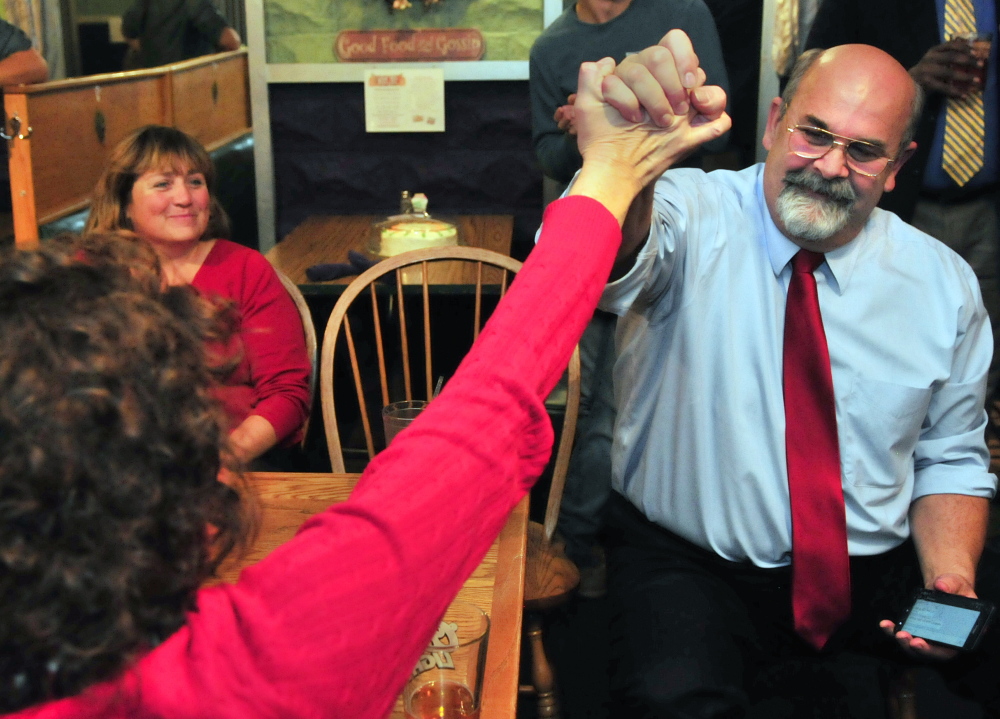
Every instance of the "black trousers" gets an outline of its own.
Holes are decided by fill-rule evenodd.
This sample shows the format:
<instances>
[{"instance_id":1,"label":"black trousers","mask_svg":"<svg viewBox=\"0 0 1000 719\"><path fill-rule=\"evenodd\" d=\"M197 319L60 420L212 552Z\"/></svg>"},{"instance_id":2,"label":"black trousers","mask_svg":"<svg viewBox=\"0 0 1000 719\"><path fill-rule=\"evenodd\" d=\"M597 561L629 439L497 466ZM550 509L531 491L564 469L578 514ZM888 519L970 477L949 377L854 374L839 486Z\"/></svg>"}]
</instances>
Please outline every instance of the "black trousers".
<instances>
[{"instance_id":1,"label":"black trousers","mask_svg":"<svg viewBox=\"0 0 1000 719\"><path fill-rule=\"evenodd\" d=\"M822 652L817 652L794 633L790 597L790 568L762 569L749 564L729 562L690 543L647 520L632 504L614 492L609 513L609 595L612 602L612 690L618 717L641 718L838 717L883 719L889 681L896 670L910 661L878 627L879 619L896 619L922 581L913 544L908 542L885 554L851 559L852 618L835 632ZM988 649L940 666L969 691L982 684L980 700L996 694L1000 678L996 632Z\"/></svg>"}]
</instances>

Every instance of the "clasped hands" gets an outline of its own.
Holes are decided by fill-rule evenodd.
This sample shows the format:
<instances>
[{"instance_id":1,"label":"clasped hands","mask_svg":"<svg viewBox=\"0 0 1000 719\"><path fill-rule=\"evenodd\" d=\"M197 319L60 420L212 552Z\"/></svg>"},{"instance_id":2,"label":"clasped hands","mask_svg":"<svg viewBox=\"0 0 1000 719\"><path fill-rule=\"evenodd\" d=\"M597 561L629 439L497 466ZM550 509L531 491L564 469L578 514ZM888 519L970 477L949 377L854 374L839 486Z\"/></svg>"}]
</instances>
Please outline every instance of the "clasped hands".
<instances>
[{"instance_id":1,"label":"clasped hands","mask_svg":"<svg viewBox=\"0 0 1000 719\"><path fill-rule=\"evenodd\" d=\"M610 58L581 65L574 115L580 152L586 162L596 162L629 170L628 174L644 188L666 169L702 144L724 134L732 123L725 111L726 95L720 87L704 85L706 77L687 35L681 30L671 30L657 45L630 56L618 65Z\"/></svg>"}]
</instances>

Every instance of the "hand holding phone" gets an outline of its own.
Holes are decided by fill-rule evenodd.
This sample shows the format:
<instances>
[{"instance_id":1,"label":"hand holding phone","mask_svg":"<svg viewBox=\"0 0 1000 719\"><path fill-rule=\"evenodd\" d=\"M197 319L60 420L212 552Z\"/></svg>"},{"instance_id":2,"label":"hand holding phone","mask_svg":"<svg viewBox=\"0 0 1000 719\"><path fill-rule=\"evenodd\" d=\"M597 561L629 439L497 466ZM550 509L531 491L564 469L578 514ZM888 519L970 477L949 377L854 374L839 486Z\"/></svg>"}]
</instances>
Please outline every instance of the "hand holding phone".
<instances>
[{"instance_id":1,"label":"hand holding phone","mask_svg":"<svg viewBox=\"0 0 1000 719\"><path fill-rule=\"evenodd\" d=\"M896 628L931 642L966 651L974 650L993 618L995 607L991 602L933 590L920 589L915 594L913 603L904 613Z\"/></svg>"}]
</instances>

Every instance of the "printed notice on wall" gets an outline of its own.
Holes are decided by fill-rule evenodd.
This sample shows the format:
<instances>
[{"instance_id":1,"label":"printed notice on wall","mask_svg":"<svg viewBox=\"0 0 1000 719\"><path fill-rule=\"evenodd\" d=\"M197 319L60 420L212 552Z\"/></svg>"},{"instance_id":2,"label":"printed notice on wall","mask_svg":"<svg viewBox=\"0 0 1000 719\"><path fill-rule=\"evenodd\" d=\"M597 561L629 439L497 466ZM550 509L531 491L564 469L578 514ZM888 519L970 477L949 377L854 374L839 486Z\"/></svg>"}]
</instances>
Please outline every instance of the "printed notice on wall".
<instances>
[{"instance_id":1,"label":"printed notice on wall","mask_svg":"<svg viewBox=\"0 0 1000 719\"><path fill-rule=\"evenodd\" d=\"M445 132L444 91L444 73L442 68L402 69L386 68L366 71L364 92L366 127L368 133L389 132Z\"/></svg>"}]
</instances>

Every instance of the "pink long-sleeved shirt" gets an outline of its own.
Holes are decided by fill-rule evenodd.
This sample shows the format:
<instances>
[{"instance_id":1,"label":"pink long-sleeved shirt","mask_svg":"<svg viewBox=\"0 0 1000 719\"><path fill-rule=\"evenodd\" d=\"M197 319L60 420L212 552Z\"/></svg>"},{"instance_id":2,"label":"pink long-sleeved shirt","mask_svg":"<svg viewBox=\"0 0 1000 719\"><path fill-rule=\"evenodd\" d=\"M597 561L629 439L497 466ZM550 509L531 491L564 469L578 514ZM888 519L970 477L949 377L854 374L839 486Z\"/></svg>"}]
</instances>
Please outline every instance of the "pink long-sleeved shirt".
<instances>
[{"instance_id":1,"label":"pink long-sleeved shirt","mask_svg":"<svg viewBox=\"0 0 1000 719\"><path fill-rule=\"evenodd\" d=\"M377 719L386 716L444 610L482 558L514 507L542 472L552 449L553 432L542 402L559 377L598 300L622 236L615 220L600 204L584 197L569 197L548 207L542 238L459 370L427 410L368 466L350 499L308 519L295 538L243 573L237 583L203 589L185 625L116 680L99 684L72 698L51 702L15 715L20 719L199 717L222 719L270 718Z\"/></svg>"}]
</instances>

